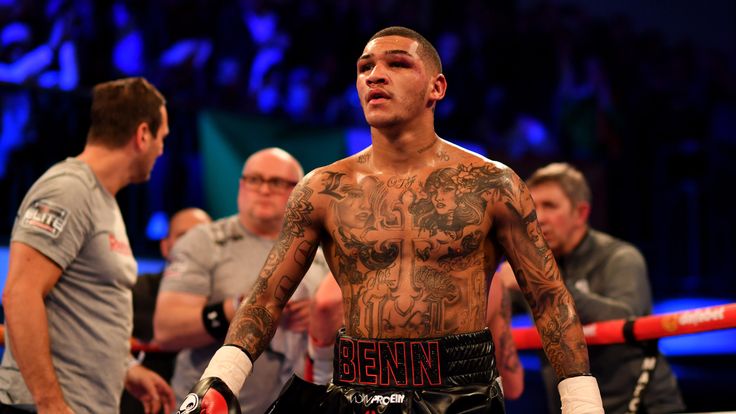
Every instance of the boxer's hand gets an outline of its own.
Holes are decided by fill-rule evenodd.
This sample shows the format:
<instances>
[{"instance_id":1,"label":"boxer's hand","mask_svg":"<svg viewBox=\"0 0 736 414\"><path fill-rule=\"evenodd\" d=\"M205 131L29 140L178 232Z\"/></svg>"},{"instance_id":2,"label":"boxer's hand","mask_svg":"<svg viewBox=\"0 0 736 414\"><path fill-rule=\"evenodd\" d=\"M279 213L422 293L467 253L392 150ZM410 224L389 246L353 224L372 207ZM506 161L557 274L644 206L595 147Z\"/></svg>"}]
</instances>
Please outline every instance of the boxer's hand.
<instances>
[{"instance_id":1,"label":"boxer's hand","mask_svg":"<svg viewBox=\"0 0 736 414\"><path fill-rule=\"evenodd\" d=\"M195 385L190 393L185 398L176 414L241 414L241 412L237 398L222 380L216 377L209 377L201 380Z\"/></svg>"},{"instance_id":2,"label":"boxer's hand","mask_svg":"<svg viewBox=\"0 0 736 414\"><path fill-rule=\"evenodd\" d=\"M562 414L604 414L599 388L595 377L591 376L577 376L564 379L558 385L558 389L560 394L562 406Z\"/></svg>"}]
</instances>

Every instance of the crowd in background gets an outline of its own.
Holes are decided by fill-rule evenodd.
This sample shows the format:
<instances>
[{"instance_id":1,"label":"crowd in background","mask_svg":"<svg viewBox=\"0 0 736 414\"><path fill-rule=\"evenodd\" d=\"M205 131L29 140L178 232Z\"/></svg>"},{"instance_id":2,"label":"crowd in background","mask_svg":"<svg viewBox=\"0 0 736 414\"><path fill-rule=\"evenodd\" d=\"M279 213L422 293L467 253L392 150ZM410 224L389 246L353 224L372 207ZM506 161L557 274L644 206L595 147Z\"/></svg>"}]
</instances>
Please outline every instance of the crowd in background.
<instances>
[{"instance_id":1,"label":"crowd in background","mask_svg":"<svg viewBox=\"0 0 736 414\"><path fill-rule=\"evenodd\" d=\"M133 189L122 195L132 241L144 254L155 251L155 244L136 244L151 210L173 211L188 205L203 205L202 192L195 183L170 178L191 175L199 169L195 113L211 108L314 125L353 127L365 125L355 91L355 62L366 40L380 27L395 24L416 28L437 45L449 83L448 96L437 108L437 128L442 137L479 143L491 157L511 165L522 177L549 161L565 160L579 166L588 176L596 194L593 224L638 245L650 261L655 294L667 295L685 291L720 292L735 286L725 275L734 273L736 266L727 260L733 247L734 218L721 212L725 187L735 175L728 162L736 155L736 84L734 51L671 38L658 31L640 27L624 15L595 17L583 7L545 1L522 7L519 2L471 0L462 2L375 0L251 0L229 1L183 0L94 2L90 0L0 0L0 132L0 191L10 195L0 208L0 234L8 234L20 197L37 176L62 154L75 155L83 146L89 86L97 82L124 76L145 76L169 98L172 134L161 167L170 174L153 179L150 187L164 190Z\"/></svg>"}]
</instances>

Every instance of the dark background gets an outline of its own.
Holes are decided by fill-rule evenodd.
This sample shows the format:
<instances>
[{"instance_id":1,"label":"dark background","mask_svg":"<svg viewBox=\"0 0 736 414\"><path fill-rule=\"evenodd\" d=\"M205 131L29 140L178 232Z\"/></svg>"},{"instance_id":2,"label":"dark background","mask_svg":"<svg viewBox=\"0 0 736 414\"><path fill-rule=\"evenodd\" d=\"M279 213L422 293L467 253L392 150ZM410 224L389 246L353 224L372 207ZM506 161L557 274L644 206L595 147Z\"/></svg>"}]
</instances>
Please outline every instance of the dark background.
<instances>
[{"instance_id":1,"label":"dark background","mask_svg":"<svg viewBox=\"0 0 736 414\"><path fill-rule=\"evenodd\" d=\"M736 228L730 194L736 173L736 2L728 0L533 1L265 0L217 1L195 0L129 1L55 0L0 0L0 195L0 244L7 244L17 207L29 186L50 164L82 151L88 123L89 89L95 83L125 76L146 76L168 99L171 132L150 183L126 188L118 197L134 252L140 257L158 257L156 218L190 205L207 208L196 120L203 110L216 110L312 128L365 128L354 90L355 62L369 36L388 25L404 25L418 30L434 43L442 56L449 87L446 99L437 106L437 129L440 136L478 146L490 158L505 162L523 177L549 161L568 161L587 173L594 195L592 225L637 245L647 257L655 300L659 302L691 296L733 301L736 290L733 232ZM693 375L685 356L680 360L690 405L707 409L728 409L721 397L698 397L703 386L713 392L718 366L736 353L731 341L721 356L701 357L694 365L708 368Z\"/></svg>"}]
</instances>

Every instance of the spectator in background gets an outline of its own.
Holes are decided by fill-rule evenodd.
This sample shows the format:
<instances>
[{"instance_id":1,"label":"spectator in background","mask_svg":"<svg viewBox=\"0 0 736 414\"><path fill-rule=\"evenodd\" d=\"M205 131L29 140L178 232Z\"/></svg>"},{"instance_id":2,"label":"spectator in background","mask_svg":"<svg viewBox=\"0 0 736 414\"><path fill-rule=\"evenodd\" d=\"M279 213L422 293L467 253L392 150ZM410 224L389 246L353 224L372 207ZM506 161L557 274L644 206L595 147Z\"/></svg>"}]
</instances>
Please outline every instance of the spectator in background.
<instances>
[{"instance_id":1,"label":"spectator in background","mask_svg":"<svg viewBox=\"0 0 736 414\"><path fill-rule=\"evenodd\" d=\"M172 250L157 299L154 321L155 341L165 349L180 350L171 382L177 398L180 403L192 386L198 381L211 357L221 345L233 314L237 308L241 297L248 293L257 277L257 270L266 259L281 228L288 197L303 173L298 161L280 148L268 148L250 155L243 168L238 195L238 214L193 229L182 238ZM240 394L240 403L244 413L262 413L275 398L292 372L302 373L307 344L307 332L311 300L320 282L328 271L322 254L318 253L314 265L310 269L304 283L295 292L287 307L281 328L262 357L255 366L260 380Z\"/></svg>"},{"instance_id":2,"label":"spectator in background","mask_svg":"<svg viewBox=\"0 0 736 414\"><path fill-rule=\"evenodd\" d=\"M163 272L153 274L146 274L139 276L133 289L133 337L144 342L150 342L153 337L153 319L156 300ZM161 256L168 262L170 253L176 241L192 228L198 225L210 223L212 220L206 212L198 208L186 208L174 214L170 220L167 236L160 241ZM143 351L137 356L142 365L157 373L168 382L172 378L176 353L168 352L144 353ZM125 414L142 413L144 408L130 393L124 392L121 403L120 412Z\"/></svg>"},{"instance_id":3,"label":"spectator in background","mask_svg":"<svg viewBox=\"0 0 736 414\"><path fill-rule=\"evenodd\" d=\"M588 222L591 205L591 193L585 178L581 172L567 163L553 163L535 171L526 182L535 202L537 214L542 233L555 257L566 285L573 297L580 320L584 324L608 320L633 318L650 314L652 306L651 292L645 261L640 252L632 245L589 227ZM674 376L667 362L657 349L656 344L589 346L591 371L599 381L605 412L609 414L625 414L634 398L637 382L644 371L643 364L646 359L657 360L653 372L648 372L649 380L645 389L636 395L644 397L639 403L644 413L653 414L680 412L685 408ZM547 390L550 413L560 413L555 375L547 362L542 371ZM509 266L505 265L501 272L505 281L514 280Z\"/></svg>"},{"instance_id":4,"label":"spectator in background","mask_svg":"<svg viewBox=\"0 0 736 414\"><path fill-rule=\"evenodd\" d=\"M0 413L24 413L28 411L63 413L109 413L118 411L123 386L144 403L147 412L169 411L174 402L172 391L161 377L136 363L130 354L130 340L132 320L131 290L137 278L136 265L115 195L128 184L147 181L156 160L163 152L165 138L169 131L164 97L143 78L130 78L98 84L93 91L90 129L83 153L54 165L31 187L18 210L11 240L7 281L3 295L9 348L4 352L0 374Z\"/></svg>"}]
</instances>

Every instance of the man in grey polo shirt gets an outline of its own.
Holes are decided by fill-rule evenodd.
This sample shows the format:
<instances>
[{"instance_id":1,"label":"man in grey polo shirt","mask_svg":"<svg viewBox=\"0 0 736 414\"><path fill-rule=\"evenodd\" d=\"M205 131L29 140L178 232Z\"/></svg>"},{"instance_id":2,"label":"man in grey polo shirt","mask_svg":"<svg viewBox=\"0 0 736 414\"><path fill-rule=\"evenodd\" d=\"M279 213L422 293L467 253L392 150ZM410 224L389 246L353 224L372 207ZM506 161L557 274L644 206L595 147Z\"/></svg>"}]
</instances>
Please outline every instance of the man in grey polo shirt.
<instances>
[{"instance_id":1,"label":"man in grey polo shirt","mask_svg":"<svg viewBox=\"0 0 736 414\"><path fill-rule=\"evenodd\" d=\"M255 152L245 163L240 181L238 197L238 214L193 229L181 238L174 247L160 287L154 318L155 342L169 349L183 349L178 355L172 382L177 399L180 403L201 376L211 357L220 346L241 295L248 294L258 276L258 270L266 259L281 229L287 200L294 186L303 176L302 167L291 155L278 148L270 148ZM282 325L266 351L254 366L260 380L240 393L239 399L243 413L262 414L275 398L292 373L302 373L307 345L307 328L311 299L328 270L322 252L318 251L312 266L293 295L284 313Z\"/></svg>"},{"instance_id":2,"label":"man in grey polo shirt","mask_svg":"<svg viewBox=\"0 0 736 414\"><path fill-rule=\"evenodd\" d=\"M81 154L52 166L29 190L18 211L11 238L8 276L3 298L6 315L6 350L0 368L0 413L46 412L53 413L113 413L118 411L120 397L124 386L144 403L148 412L172 409L173 395L170 388L157 374L131 362L129 341L132 327L131 289L136 280L137 266L130 248L123 219L114 196L120 189L131 183L143 182L148 179L156 159L161 155L168 126L164 97L143 78L129 78L97 85L93 91L91 122L85 147Z\"/></svg>"}]
</instances>

